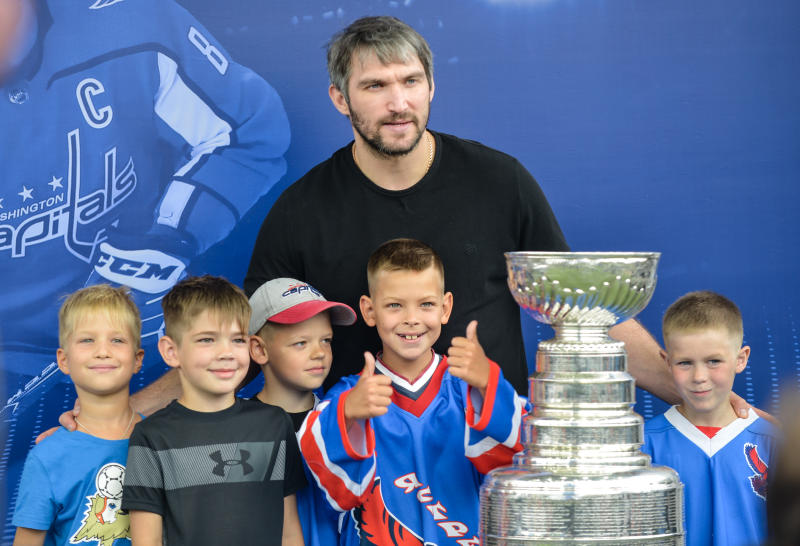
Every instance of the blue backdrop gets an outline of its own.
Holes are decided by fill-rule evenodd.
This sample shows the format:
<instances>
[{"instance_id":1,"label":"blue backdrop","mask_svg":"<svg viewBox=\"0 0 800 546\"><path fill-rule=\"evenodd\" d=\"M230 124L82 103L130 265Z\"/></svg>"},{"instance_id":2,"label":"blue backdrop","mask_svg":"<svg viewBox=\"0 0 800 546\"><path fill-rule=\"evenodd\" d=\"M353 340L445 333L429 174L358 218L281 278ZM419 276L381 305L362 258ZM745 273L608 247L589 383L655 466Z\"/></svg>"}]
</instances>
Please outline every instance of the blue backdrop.
<instances>
[{"instance_id":1,"label":"blue backdrop","mask_svg":"<svg viewBox=\"0 0 800 546\"><path fill-rule=\"evenodd\" d=\"M753 348L749 367L736 379L735 390L763 409L774 411L782 389L800 392L800 293L798 285L800 227L795 210L800 197L800 77L800 4L791 0L669 0L341 0L338 4L316 0L283 0L264 3L253 0L182 0L183 4L229 52L232 58L256 71L276 88L288 114L292 138L286 157L289 172L244 216L228 237L192 262L191 271L222 274L241 284L259 225L273 202L285 187L353 137L348 122L331 107L323 47L332 34L360 15L396 14L421 32L434 50L436 92L429 126L433 129L476 140L518 157L544 189L573 250L661 251L656 295L639 318L660 341L660 317L668 304L687 291L706 288L728 295L743 309L746 342ZM25 449L12 449L12 443L25 445L73 402L72 390L64 383L49 389L20 414L4 413L0 477L7 491L0 505L5 526L16 494L9 469L20 465ZM8 362L2 362L6 401L42 370L33 368L28 376L8 373ZM552 336L550 329L525 318L529 358L533 358L537 340ZM666 407L640 391L637 410L648 418ZM164 369L152 351L147 357L148 372L134 379L136 389ZM10 543L12 530L6 527L2 543Z\"/></svg>"},{"instance_id":2,"label":"blue backdrop","mask_svg":"<svg viewBox=\"0 0 800 546\"><path fill-rule=\"evenodd\" d=\"M795 209L800 200L800 78L796 69L800 60L800 4L787 0L764 3L753 0L669 1L645 0L431 0L323 2L309 0L273 2L266 12L247 0L225 2L183 1L229 49L233 56L266 77L283 97L293 132L288 175L239 226L243 248L249 248L266 211L283 188L353 137L348 121L335 111L328 100L324 47L331 35L357 16L387 13L405 20L424 35L434 51L436 92L429 121L431 128L484 142L518 157L544 189L573 250L661 251L657 291L640 319L660 342L660 318L667 306L686 291L708 288L731 297L744 314L745 342L753 347L749 368L738 377L734 388L754 404L774 412L781 387L800 391L800 249L800 224ZM530 360L538 339L552 336L551 330L526 319ZM649 416L665 407L640 391L637 411ZM230 271L233 279L242 280L246 259ZM210 260L222 258L227 250L221 245L208 254Z\"/></svg>"}]
</instances>

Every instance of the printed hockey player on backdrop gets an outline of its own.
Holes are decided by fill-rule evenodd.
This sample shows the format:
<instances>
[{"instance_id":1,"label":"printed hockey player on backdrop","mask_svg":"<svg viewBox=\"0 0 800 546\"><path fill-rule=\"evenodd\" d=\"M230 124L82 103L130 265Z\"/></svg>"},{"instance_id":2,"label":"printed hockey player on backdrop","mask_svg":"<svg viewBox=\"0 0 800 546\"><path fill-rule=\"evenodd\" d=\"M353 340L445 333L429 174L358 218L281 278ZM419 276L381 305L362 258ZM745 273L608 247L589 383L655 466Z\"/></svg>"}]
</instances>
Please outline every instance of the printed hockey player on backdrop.
<instances>
[{"instance_id":1,"label":"printed hockey player on backdrop","mask_svg":"<svg viewBox=\"0 0 800 546\"><path fill-rule=\"evenodd\" d=\"M283 156L289 141L288 121L279 97L260 77L232 61L219 43L191 16L172 2L23 2L25 10L15 57L16 67L6 81L0 111L4 126L15 130L4 132L4 173L0 196L0 252L3 256L0 278L7 289L1 313L3 366L20 379L36 376L48 366L56 341L42 336L43 325L55 324L56 298L84 285L109 282L130 286L142 312L144 340L154 342L161 331L159 298L183 275L190 260L227 236L243 214L286 172Z\"/></svg>"},{"instance_id":2,"label":"printed hockey player on backdrop","mask_svg":"<svg viewBox=\"0 0 800 546\"><path fill-rule=\"evenodd\" d=\"M0 281L4 287L0 324L0 361L8 392L0 392L2 420L17 422L9 431L10 457L0 464L0 477L14 484L35 426L28 406L48 404L44 422L54 423L66 390L52 358L58 343L54 334L59 298L75 289L101 282L128 285L142 314L143 342L148 357L141 382L163 373L154 346L163 330L159 298L190 269L191 260L228 236L244 214L285 174L284 155L289 143L288 120L279 95L261 77L232 60L221 44L185 10L170 0L102 1L20 0L22 9L0 94L0 120L2 124L3 174L0 178Z\"/></svg>"}]
</instances>

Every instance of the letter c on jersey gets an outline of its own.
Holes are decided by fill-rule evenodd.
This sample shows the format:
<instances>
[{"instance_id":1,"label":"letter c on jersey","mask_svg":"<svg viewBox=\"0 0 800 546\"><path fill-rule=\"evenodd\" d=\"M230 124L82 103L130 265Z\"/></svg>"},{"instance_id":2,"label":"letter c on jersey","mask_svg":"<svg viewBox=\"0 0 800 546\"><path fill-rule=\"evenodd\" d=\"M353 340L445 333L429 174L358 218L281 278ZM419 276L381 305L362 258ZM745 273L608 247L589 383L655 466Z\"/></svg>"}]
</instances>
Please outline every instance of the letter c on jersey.
<instances>
[{"instance_id":1,"label":"letter c on jersey","mask_svg":"<svg viewBox=\"0 0 800 546\"><path fill-rule=\"evenodd\" d=\"M97 109L92 98L105 92L105 90L101 82L93 78L86 78L80 82L76 88L76 94L77 100L86 121L91 127L98 129L106 127L111 121L113 116L113 112L111 106L107 105Z\"/></svg>"}]
</instances>

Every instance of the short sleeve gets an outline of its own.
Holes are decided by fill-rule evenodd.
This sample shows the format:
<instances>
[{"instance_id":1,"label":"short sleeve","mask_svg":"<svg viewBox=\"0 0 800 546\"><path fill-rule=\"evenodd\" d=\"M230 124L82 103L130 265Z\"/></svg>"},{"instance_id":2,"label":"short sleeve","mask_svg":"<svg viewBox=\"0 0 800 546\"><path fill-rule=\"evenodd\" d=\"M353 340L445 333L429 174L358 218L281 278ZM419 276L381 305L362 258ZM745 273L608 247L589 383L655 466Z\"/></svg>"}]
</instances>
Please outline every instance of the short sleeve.
<instances>
[{"instance_id":1,"label":"short sleeve","mask_svg":"<svg viewBox=\"0 0 800 546\"><path fill-rule=\"evenodd\" d=\"M56 518L58 510L52 486L47 472L40 459L36 456L35 452L31 452L26 459L20 483L19 493L14 514L12 520L12 526L39 530L49 530Z\"/></svg>"},{"instance_id":2,"label":"short sleeve","mask_svg":"<svg viewBox=\"0 0 800 546\"><path fill-rule=\"evenodd\" d=\"M280 196L271 208L263 222L254 245L248 269L244 282L244 290L249 296L262 284L271 279L281 277L287 277L305 279L302 262L298 257L297 246L293 240L294 229L292 225L293 216L287 209L287 205L295 191L291 186Z\"/></svg>"},{"instance_id":3,"label":"short sleeve","mask_svg":"<svg viewBox=\"0 0 800 546\"><path fill-rule=\"evenodd\" d=\"M130 438L126 471L124 480L122 508L126 510L140 510L163 515L166 502L164 487L163 469L157 452L148 441L146 434L137 426L133 431Z\"/></svg>"},{"instance_id":4,"label":"short sleeve","mask_svg":"<svg viewBox=\"0 0 800 546\"><path fill-rule=\"evenodd\" d=\"M569 247L553 211L546 197L538 183L522 164L517 162L518 197L520 216L520 250L553 251L569 251Z\"/></svg>"}]
</instances>

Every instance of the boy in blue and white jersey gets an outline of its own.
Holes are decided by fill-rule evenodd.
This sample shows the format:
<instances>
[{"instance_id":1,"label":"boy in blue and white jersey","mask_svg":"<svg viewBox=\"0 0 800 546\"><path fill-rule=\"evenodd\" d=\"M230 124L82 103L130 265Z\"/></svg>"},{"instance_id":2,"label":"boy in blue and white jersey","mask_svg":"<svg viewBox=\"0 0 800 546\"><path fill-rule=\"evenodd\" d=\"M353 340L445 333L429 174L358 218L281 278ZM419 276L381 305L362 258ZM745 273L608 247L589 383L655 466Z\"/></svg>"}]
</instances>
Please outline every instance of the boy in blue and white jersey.
<instances>
[{"instance_id":1,"label":"boy in blue and white jersey","mask_svg":"<svg viewBox=\"0 0 800 546\"><path fill-rule=\"evenodd\" d=\"M736 418L729 401L734 379L747 365L750 348L742 345L743 337L742 319L738 307L724 296L708 291L687 293L668 308L663 319L664 357L683 402L646 423L643 451L651 456L653 463L675 468L684 484L686 541L688 545L758 545L766 538L766 503L768 470L776 449L776 429L752 410L746 419Z\"/></svg>"},{"instance_id":2,"label":"boy in blue and white jersey","mask_svg":"<svg viewBox=\"0 0 800 546\"><path fill-rule=\"evenodd\" d=\"M72 381L82 406L78 431L70 432L62 428L33 448L27 458L21 480L19 494L12 522L17 528L14 545L26 546L86 543L108 546L130 544L129 516L120 510L129 436L135 422L141 420L129 405L129 385L131 377L141 368L143 353L140 344L141 323L137 308L125 289L102 284L78 290L66 299L59 312L59 335L61 347L57 351L58 366Z\"/></svg>"},{"instance_id":3,"label":"boy in blue and white jersey","mask_svg":"<svg viewBox=\"0 0 800 546\"><path fill-rule=\"evenodd\" d=\"M341 546L450 544L478 546L479 488L485 472L511 462L513 454L521 448L519 437L521 420L528 407L504 378L499 366L487 358L477 338L477 321L469 323L465 337L454 337L446 357L431 350L452 310L453 294L445 291L442 261L428 245L412 239L398 239L383 244L371 255L367 268L369 296L362 296L359 307L366 324L377 329L384 349L375 357L365 352L365 365L360 375L342 378L307 418L300 431L301 449L311 471L334 509L348 513L341 529Z\"/></svg>"}]
</instances>

